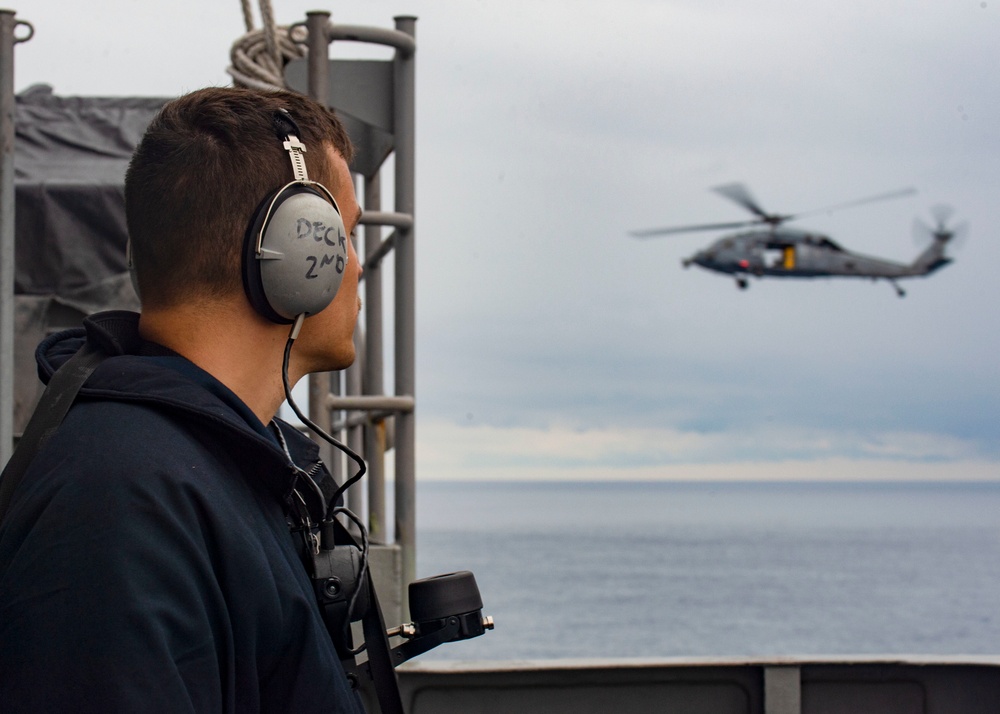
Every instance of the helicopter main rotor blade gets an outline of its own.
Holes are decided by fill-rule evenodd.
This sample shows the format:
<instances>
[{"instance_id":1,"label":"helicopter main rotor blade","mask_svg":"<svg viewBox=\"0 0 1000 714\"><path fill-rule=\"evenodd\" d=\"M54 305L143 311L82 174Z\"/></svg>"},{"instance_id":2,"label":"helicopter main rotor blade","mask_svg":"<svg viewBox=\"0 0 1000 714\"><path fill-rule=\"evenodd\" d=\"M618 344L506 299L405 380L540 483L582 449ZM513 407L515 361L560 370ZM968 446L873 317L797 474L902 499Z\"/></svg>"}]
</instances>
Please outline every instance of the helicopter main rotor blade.
<instances>
[{"instance_id":1,"label":"helicopter main rotor blade","mask_svg":"<svg viewBox=\"0 0 1000 714\"><path fill-rule=\"evenodd\" d=\"M702 231L732 229L761 223L761 221L746 221L740 222L709 224L646 229L628 232L631 236L641 238L656 237L671 234Z\"/></svg>"},{"instance_id":2,"label":"helicopter main rotor blade","mask_svg":"<svg viewBox=\"0 0 1000 714\"><path fill-rule=\"evenodd\" d=\"M743 183L735 182L736 183L727 184L714 187L712 190L726 198L736 203L756 215L766 220L772 217L758 204L747 188Z\"/></svg>"},{"instance_id":3,"label":"helicopter main rotor blade","mask_svg":"<svg viewBox=\"0 0 1000 714\"><path fill-rule=\"evenodd\" d=\"M954 250L960 250L965 244L968 238L969 232L969 224L967 221L963 221L956 225L952 232L952 237L950 240L951 245Z\"/></svg>"},{"instance_id":4,"label":"helicopter main rotor blade","mask_svg":"<svg viewBox=\"0 0 1000 714\"><path fill-rule=\"evenodd\" d=\"M862 205L877 202L908 196L917 193L915 188L912 187L903 189L834 205L795 214L787 218L792 219L797 219L806 216L820 214Z\"/></svg>"}]
</instances>

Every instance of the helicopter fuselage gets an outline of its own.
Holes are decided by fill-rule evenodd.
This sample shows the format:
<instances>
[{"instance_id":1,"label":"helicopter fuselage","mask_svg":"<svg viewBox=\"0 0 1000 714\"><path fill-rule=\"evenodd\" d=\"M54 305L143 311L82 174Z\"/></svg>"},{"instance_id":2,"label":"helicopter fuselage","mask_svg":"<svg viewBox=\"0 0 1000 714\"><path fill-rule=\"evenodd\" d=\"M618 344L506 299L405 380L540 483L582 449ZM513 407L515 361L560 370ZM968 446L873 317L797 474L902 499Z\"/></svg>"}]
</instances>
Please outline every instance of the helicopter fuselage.
<instances>
[{"instance_id":1,"label":"helicopter fuselage","mask_svg":"<svg viewBox=\"0 0 1000 714\"><path fill-rule=\"evenodd\" d=\"M950 260L944 257L932 265L905 264L865 255L846 250L826 236L815 232L789 228L748 231L725 236L683 261L685 267L694 264L711 271L735 275L744 274L758 276L791 277L806 278L836 276L850 276L892 279L926 274L943 266Z\"/></svg>"},{"instance_id":2,"label":"helicopter fuselage","mask_svg":"<svg viewBox=\"0 0 1000 714\"><path fill-rule=\"evenodd\" d=\"M682 262L685 268L694 264L711 271L733 275L739 288L744 289L748 286L747 276L766 277L806 278L842 276L887 280L901 298L905 293L896 282L900 278L927 275L952 262L945 254L945 247L957 233L964 233L965 223L950 230L946 224L952 210L942 205L931 210L937 221L933 228L916 219L914 226L916 236L930 238L930 245L909 264L865 255L846 250L826 236L812 231L783 227L784 222L800 218L809 213L781 214L765 211L742 183L731 183L715 187L714 191L753 214L756 218L739 222L709 223L647 229L631 232L634 237L645 238L699 231L755 227L742 232L726 235ZM821 209L825 212L911 195L916 190L911 188L869 197Z\"/></svg>"}]
</instances>

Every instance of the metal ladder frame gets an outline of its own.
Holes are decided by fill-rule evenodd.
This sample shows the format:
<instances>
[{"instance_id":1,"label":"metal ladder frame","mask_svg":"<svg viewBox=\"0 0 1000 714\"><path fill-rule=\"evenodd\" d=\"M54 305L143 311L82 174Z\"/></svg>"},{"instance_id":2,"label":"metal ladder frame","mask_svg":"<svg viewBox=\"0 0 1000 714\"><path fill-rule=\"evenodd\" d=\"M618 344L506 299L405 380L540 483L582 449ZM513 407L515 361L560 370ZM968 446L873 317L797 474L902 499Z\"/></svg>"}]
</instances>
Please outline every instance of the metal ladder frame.
<instances>
[{"instance_id":1,"label":"metal ladder frame","mask_svg":"<svg viewBox=\"0 0 1000 714\"><path fill-rule=\"evenodd\" d=\"M393 579L393 597L384 599L398 602L399 612L386 613L388 619L395 615L406 621L408 614L404 590L416 577L415 548L415 219L415 17L396 16L394 30L331 23L329 11L308 12L305 26L308 31L308 95L327 106L337 107L337 98L329 96L329 46L337 40L377 44L393 48L391 99L394 170L394 211L381 211L381 168L372 176L364 178L363 196L364 256L365 322L363 334L356 335L359 359L344 375L344 395L339 388L339 377L328 374L310 376L310 418L323 428L346 434L346 444L364 456L368 465L368 524L370 540L394 550L389 559L399 563L381 576L380 591ZM383 370L383 330L384 317L381 262L391 251L394 258L394 395L384 395ZM388 447L395 448L394 485L394 543L388 544L384 458ZM362 493L348 493L348 506L360 511ZM383 241L382 226L394 229ZM328 459L337 473L337 458Z\"/></svg>"}]
</instances>

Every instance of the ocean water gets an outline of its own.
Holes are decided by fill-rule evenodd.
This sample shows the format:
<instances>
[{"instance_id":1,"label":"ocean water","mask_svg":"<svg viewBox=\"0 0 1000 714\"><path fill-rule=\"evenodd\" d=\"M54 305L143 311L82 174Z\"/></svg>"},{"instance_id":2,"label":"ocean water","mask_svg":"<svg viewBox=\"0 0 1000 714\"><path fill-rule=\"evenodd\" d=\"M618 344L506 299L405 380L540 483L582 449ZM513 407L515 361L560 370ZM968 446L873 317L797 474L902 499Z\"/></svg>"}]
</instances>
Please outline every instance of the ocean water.
<instances>
[{"instance_id":1,"label":"ocean water","mask_svg":"<svg viewBox=\"0 0 1000 714\"><path fill-rule=\"evenodd\" d=\"M422 656L423 660L465 660L538 658L886 654L1000 654L1000 483L462 483L422 482L417 491L418 577L458 570L472 570L497 629L480 638L444 645Z\"/></svg>"}]
</instances>

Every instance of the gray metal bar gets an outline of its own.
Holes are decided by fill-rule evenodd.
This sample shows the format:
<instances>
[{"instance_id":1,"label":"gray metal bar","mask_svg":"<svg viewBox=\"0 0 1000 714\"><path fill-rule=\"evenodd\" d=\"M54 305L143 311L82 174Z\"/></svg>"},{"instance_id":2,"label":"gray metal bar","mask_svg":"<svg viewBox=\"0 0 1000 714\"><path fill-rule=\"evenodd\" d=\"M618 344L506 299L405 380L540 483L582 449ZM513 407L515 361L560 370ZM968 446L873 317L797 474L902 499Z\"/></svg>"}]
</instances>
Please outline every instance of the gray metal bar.
<instances>
[{"instance_id":1,"label":"gray metal bar","mask_svg":"<svg viewBox=\"0 0 1000 714\"><path fill-rule=\"evenodd\" d=\"M306 27L308 32L307 46L308 50L308 95L325 106L328 104L327 87L328 89L329 46L330 38L328 34L330 13L326 11L309 11L307 15Z\"/></svg>"},{"instance_id":2,"label":"gray metal bar","mask_svg":"<svg viewBox=\"0 0 1000 714\"><path fill-rule=\"evenodd\" d=\"M393 63L394 84L395 170L395 211L415 216L415 65L414 52L397 51ZM395 394L415 397L415 230L398 228L395 252ZM396 416L395 507L395 539L401 550L402 584L404 588L416 578L415 467L415 412L407 412ZM415 39L416 18L411 16L397 16L395 22L397 30ZM409 617L408 606L403 615Z\"/></svg>"},{"instance_id":3,"label":"gray metal bar","mask_svg":"<svg viewBox=\"0 0 1000 714\"><path fill-rule=\"evenodd\" d=\"M415 385L415 273L413 220L415 171L415 17L396 17L396 30L332 24L328 22L322 32L312 30L325 14L309 13L307 21L309 29L309 85L311 95L329 105L319 86L328 86L325 67L318 64L327 60L329 43L338 39L391 45L397 49L393 62L393 115L395 163L395 213L381 213L379 201L366 195L366 207L372 212L361 222L367 225L390 225L397 228L391 241L381 242L379 233L366 234L366 297L367 301L365 365L362 375L364 396L330 401L328 405L339 410L371 404L381 397L382 329L380 258L390 248L395 249L395 398L394 407L395 457L395 539L400 552L401 589L415 578L415 418L413 412ZM366 454L372 457L374 449L381 449L374 460L381 460L385 442L385 423L374 420L374 438L367 439ZM378 479L374 479L376 492L370 502L370 520L379 520L385 497L378 494ZM374 523L374 532L381 535L380 523ZM339 424L352 424L351 415ZM325 397L321 406L329 413ZM408 608L404 608L404 619L409 617Z\"/></svg>"},{"instance_id":4,"label":"gray metal bar","mask_svg":"<svg viewBox=\"0 0 1000 714\"><path fill-rule=\"evenodd\" d=\"M389 237L376 246L367 256L363 268L366 274L370 271L379 267L381 262L390 251L394 248L396 241L396 232L393 232Z\"/></svg>"},{"instance_id":5,"label":"gray metal bar","mask_svg":"<svg viewBox=\"0 0 1000 714\"><path fill-rule=\"evenodd\" d=\"M413 215L391 212L371 211L365 210L359 223L368 226L393 226L401 229L408 230L412 228L413 222ZM364 267L366 273L380 264L382 259L395 247L396 233L394 232L384 241L376 244L374 237L370 244L366 236L366 255Z\"/></svg>"},{"instance_id":6,"label":"gray metal bar","mask_svg":"<svg viewBox=\"0 0 1000 714\"><path fill-rule=\"evenodd\" d=\"M14 115L14 33L17 22L14 11L0 9L0 464L6 463L13 453L14 389L14 301L15 264L14 181L14 144L15 138Z\"/></svg>"},{"instance_id":7,"label":"gray metal bar","mask_svg":"<svg viewBox=\"0 0 1000 714\"><path fill-rule=\"evenodd\" d=\"M381 220L368 223L364 220L381 214L381 177L379 172L365 181L363 198L365 210L361 220L364 225L366 338L365 365L363 373L363 393L367 395L384 395L383 357L384 347L384 332L381 264L372 258L381 246ZM365 458L369 468L368 491L368 519L369 537L373 543L387 543L389 531L386 527L385 454L385 420L379 419L368 422L365 427Z\"/></svg>"},{"instance_id":8,"label":"gray metal bar","mask_svg":"<svg viewBox=\"0 0 1000 714\"><path fill-rule=\"evenodd\" d=\"M331 373L317 373L309 375L308 382L308 394L309 402L308 415L310 420L327 433L331 433L333 420L329 409L322 406L332 397L331 390ZM321 458L330 468L333 475L339 479L341 475L339 467L340 459L336 458L331 446L316 433L313 438L319 446Z\"/></svg>"},{"instance_id":9,"label":"gray metal bar","mask_svg":"<svg viewBox=\"0 0 1000 714\"><path fill-rule=\"evenodd\" d=\"M409 230L413 224L413 219L412 215L392 212L385 212L367 209L368 204L366 200L366 209L363 213L359 223L367 226L371 225L388 226Z\"/></svg>"},{"instance_id":10,"label":"gray metal bar","mask_svg":"<svg viewBox=\"0 0 1000 714\"><path fill-rule=\"evenodd\" d=\"M356 328L354 338L357 359L344 373L346 399L342 397L339 405L335 400L333 409L342 410L348 410L353 409L349 404L351 400L361 398L362 388L362 362L365 349L364 331ZM345 414L346 444L355 454L363 454L363 435L361 426L350 422L352 415L349 411ZM363 485L359 483L352 486L346 493L345 505L355 513L363 513L364 507ZM352 476L356 467L352 463L348 465ZM352 236L351 241L357 241Z\"/></svg>"},{"instance_id":11,"label":"gray metal bar","mask_svg":"<svg viewBox=\"0 0 1000 714\"><path fill-rule=\"evenodd\" d=\"M326 403L329 409L336 410L359 411L386 411L404 413L409 413L414 410L415 400L410 396L353 395L343 396L336 396L331 394L327 396Z\"/></svg>"},{"instance_id":12,"label":"gray metal bar","mask_svg":"<svg viewBox=\"0 0 1000 714\"><path fill-rule=\"evenodd\" d=\"M401 54L408 58L412 56L415 51L416 45L412 34L404 31L398 31L400 28L397 17L397 31L374 27L347 25L329 24L327 31L330 40L344 40L386 45L396 48Z\"/></svg>"},{"instance_id":13,"label":"gray metal bar","mask_svg":"<svg viewBox=\"0 0 1000 714\"><path fill-rule=\"evenodd\" d=\"M778 665L780 666L767 666L763 667L764 693L764 714L801 714L801 669L797 666Z\"/></svg>"},{"instance_id":14,"label":"gray metal bar","mask_svg":"<svg viewBox=\"0 0 1000 714\"><path fill-rule=\"evenodd\" d=\"M325 106L328 102L327 92L328 82L328 49L329 41L326 32L329 22L330 13L325 11L307 12L306 27L308 31L307 41L309 70L308 77L308 92L310 97ZM318 373L309 375L308 382L309 408L308 416L315 424L330 434L333 420L331 412L325 405L331 391L332 382L330 373ZM320 446L320 455L338 482L342 482L341 458L339 452L335 455L331 446L317 435L314 438Z\"/></svg>"},{"instance_id":15,"label":"gray metal bar","mask_svg":"<svg viewBox=\"0 0 1000 714\"><path fill-rule=\"evenodd\" d=\"M373 410L369 411L355 410L347 418L335 422L333 427L336 431L356 426L364 427L370 425L380 426L382 449L381 455L392 448L391 441L391 423L387 420L397 414L396 410ZM369 475L371 470L371 466L369 462Z\"/></svg>"},{"instance_id":16,"label":"gray metal bar","mask_svg":"<svg viewBox=\"0 0 1000 714\"><path fill-rule=\"evenodd\" d=\"M354 334L354 338L356 357L355 361L344 373L344 384L347 400L359 398L362 393L363 379L362 381L363 359L366 348L364 330L357 325ZM363 434L361 425L351 423L351 411L345 412L346 446L356 454L362 454L364 449L363 440ZM345 496L345 505L355 513L359 514L364 512L364 492L362 483L357 483L348 490ZM354 235L350 237L357 255L357 239ZM349 410L349 406L342 405L332 407L338 409ZM352 463L349 467L352 475L355 467Z\"/></svg>"}]
</instances>

